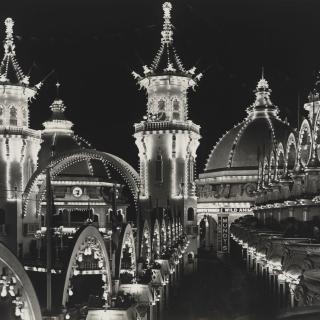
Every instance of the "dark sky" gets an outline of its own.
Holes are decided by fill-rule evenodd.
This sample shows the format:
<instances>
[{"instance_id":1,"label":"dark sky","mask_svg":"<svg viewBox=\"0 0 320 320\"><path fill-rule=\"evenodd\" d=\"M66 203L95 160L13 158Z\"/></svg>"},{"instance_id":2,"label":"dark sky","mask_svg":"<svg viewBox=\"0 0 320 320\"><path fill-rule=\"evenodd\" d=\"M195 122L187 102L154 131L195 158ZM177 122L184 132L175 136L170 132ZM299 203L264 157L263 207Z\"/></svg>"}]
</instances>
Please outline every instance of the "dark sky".
<instances>
[{"instance_id":1,"label":"dark sky","mask_svg":"<svg viewBox=\"0 0 320 320\"><path fill-rule=\"evenodd\" d=\"M61 94L68 108L68 116L75 124L76 132L91 142L98 149L116 154L137 167L137 152L133 137L133 123L141 120L146 108L146 97L144 92L139 90L130 73L133 69L141 73L143 64L149 64L160 44L160 33L162 25L162 1L152 0L50 1L10 1L1 1L0 16L2 21L9 15L15 20L16 48L19 62L26 72L35 61L31 80L37 82L54 68L62 84ZM218 138L246 115L245 108L253 102L254 96L252 92L261 74L261 65L265 70L265 76L273 89L272 101L280 107L283 119L286 115L290 122L296 127L298 93L301 97L301 104L305 101L320 65L320 29L319 22L320 2L304 0L289 1L279 0L174 0L173 16L175 45L186 67L196 66L205 74L195 93L191 92L189 103L190 118L202 127L202 138L198 153L198 172L202 171L209 152ZM54 84L57 76L53 75L42 89L37 100L31 107L31 124L33 128L42 128L41 124L49 117L49 106L55 94ZM0 37L4 37L4 29L2 25Z\"/></svg>"}]
</instances>

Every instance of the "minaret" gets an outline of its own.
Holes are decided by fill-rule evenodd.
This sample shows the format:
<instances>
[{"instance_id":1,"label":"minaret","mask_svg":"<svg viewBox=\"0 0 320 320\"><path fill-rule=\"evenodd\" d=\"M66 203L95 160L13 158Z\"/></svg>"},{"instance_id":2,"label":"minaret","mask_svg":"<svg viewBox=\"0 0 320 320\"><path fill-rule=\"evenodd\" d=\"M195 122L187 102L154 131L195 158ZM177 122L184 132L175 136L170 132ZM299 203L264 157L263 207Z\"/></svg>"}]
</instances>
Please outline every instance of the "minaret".
<instances>
[{"instance_id":1,"label":"minaret","mask_svg":"<svg viewBox=\"0 0 320 320\"><path fill-rule=\"evenodd\" d=\"M37 156L41 143L40 132L29 128L29 100L34 97L41 84L32 87L29 82L29 76L23 73L16 59L15 47L13 33L13 29L14 21L10 18L5 19L6 32L6 37L4 41L4 56L1 62L0 69L0 146L1 150L0 155L0 207L4 216L2 228L0 231L0 240L5 242L11 249L19 255L23 255L23 246L28 247L27 241L23 241L29 237L28 231L33 223L36 223L36 217L22 217L22 211L23 191L27 183L37 166Z\"/></svg>"},{"instance_id":2,"label":"minaret","mask_svg":"<svg viewBox=\"0 0 320 320\"><path fill-rule=\"evenodd\" d=\"M188 103L187 90L196 86L202 75L194 73L197 68L185 69L173 45L173 27L171 21L171 12L172 6L170 2L165 2L163 6L164 16L164 22L161 34L161 43L160 48L150 66L143 66L144 72L143 77L134 71L133 74L139 85L147 91L148 102L146 114L142 122L134 124L136 144L139 150L141 187L140 196L143 207L148 208L149 212L156 209L170 207L176 219L180 219L184 230L192 239L197 237L196 224L196 202L194 176L195 159L200 137L200 127L188 119ZM192 250L196 250L196 240L194 246Z\"/></svg>"}]
</instances>

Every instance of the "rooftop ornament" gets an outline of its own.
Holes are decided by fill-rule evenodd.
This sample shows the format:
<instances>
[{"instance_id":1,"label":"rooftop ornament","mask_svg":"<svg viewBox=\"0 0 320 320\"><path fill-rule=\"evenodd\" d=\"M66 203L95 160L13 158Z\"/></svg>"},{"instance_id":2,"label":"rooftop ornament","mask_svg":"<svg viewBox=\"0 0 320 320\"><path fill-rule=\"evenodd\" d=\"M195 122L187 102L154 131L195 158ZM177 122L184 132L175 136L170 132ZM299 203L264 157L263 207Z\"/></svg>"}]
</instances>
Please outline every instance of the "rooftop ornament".
<instances>
[{"instance_id":1,"label":"rooftop ornament","mask_svg":"<svg viewBox=\"0 0 320 320\"><path fill-rule=\"evenodd\" d=\"M0 65L0 84L19 84L25 87L29 87L30 83L30 76L23 73L16 58L16 57L13 28L14 22L12 18L9 17L5 19L5 23L6 31L5 29L6 36L4 42L4 55ZM35 92L42 86L42 82L40 82L34 86Z\"/></svg>"},{"instance_id":2,"label":"rooftop ornament","mask_svg":"<svg viewBox=\"0 0 320 320\"><path fill-rule=\"evenodd\" d=\"M141 81L150 76L163 75L174 75L188 77L191 81L190 86L194 87L197 83L202 77L202 73L196 74L196 67L192 67L191 69L187 70L183 65L180 58L177 53L176 49L173 45L173 26L171 20L171 16L172 4L169 2L165 2L163 5L163 17L164 21L163 26L161 33L161 43L160 47L155 56L150 66L144 65L143 68L143 72L144 76L142 76L137 73L133 71L132 74L135 79L137 79L141 86L145 86Z\"/></svg>"}]
</instances>

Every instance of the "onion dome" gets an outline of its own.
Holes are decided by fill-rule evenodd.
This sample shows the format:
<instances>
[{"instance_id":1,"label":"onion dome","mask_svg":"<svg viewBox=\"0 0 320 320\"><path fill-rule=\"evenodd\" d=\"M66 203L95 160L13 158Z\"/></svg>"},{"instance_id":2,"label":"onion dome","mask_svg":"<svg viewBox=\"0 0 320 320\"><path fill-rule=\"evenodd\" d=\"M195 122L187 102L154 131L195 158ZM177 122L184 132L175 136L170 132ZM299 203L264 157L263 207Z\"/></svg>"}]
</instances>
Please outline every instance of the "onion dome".
<instances>
[{"instance_id":1,"label":"onion dome","mask_svg":"<svg viewBox=\"0 0 320 320\"><path fill-rule=\"evenodd\" d=\"M235 126L222 137L214 147L207 161L205 172L241 170L257 170L258 166L258 153L263 151L268 155L278 142L282 142L284 144L290 132L290 125L279 118L279 108L273 104L270 97L271 93L267 80L262 76L257 85L255 92L256 97L254 103L246 109L248 116L240 123Z\"/></svg>"},{"instance_id":2,"label":"onion dome","mask_svg":"<svg viewBox=\"0 0 320 320\"><path fill-rule=\"evenodd\" d=\"M194 87L202 77L202 73L196 74L196 69L197 68L193 67L188 70L185 68L173 44L173 26L171 22L171 16L172 4L169 2L165 2L163 5L164 19L163 28L161 32L161 43L160 47L155 56L150 66L145 65L143 68L144 76L140 76L138 73L134 72L132 73L134 77L138 80L139 84L144 87L148 87L149 78L155 76L168 75L173 75L182 77L186 77L188 82L188 86Z\"/></svg>"}]
</instances>

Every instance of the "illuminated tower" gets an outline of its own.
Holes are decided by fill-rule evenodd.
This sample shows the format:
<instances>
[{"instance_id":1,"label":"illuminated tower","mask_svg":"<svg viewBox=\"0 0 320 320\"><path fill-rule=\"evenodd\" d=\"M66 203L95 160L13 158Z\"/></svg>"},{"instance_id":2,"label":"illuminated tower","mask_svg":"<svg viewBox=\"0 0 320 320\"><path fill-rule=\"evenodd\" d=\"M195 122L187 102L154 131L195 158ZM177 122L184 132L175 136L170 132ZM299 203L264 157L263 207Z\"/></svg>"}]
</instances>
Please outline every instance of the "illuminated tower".
<instances>
[{"instance_id":1,"label":"illuminated tower","mask_svg":"<svg viewBox=\"0 0 320 320\"><path fill-rule=\"evenodd\" d=\"M0 240L5 242L11 249L19 255L23 255L23 245L27 246L28 228L36 222L36 217L22 217L22 209L23 191L27 183L37 166L37 156L41 143L40 132L29 128L29 112L28 103L35 95L41 84L34 87L30 86L29 77L22 72L16 59L15 47L13 35L13 28L14 22L10 17L5 20L6 32L6 37L4 43L4 55L0 67L0 146L1 150L0 155L0 218L1 222L0 227Z\"/></svg>"},{"instance_id":2,"label":"illuminated tower","mask_svg":"<svg viewBox=\"0 0 320 320\"><path fill-rule=\"evenodd\" d=\"M202 75L195 73L195 67L186 71L173 45L173 27L171 23L171 3L165 1L163 5L164 15L164 22L161 34L161 46L150 66L143 66L144 72L143 77L133 71L133 75L137 80L139 85L147 91L148 100L146 114L141 122L135 124L135 134L136 144L139 150L141 187L140 194L142 206L149 209L170 208L176 218L180 220L186 233L193 239L197 238L196 221L196 202L194 176L195 159L200 137L200 127L188 119L188 105L187 90L196 86ZM195 246L192 250L196 250Z\"/></svg>"}]
</instances>

